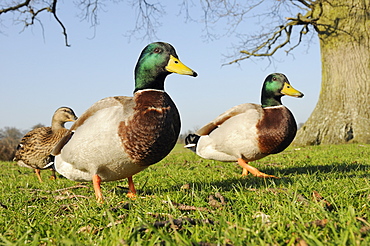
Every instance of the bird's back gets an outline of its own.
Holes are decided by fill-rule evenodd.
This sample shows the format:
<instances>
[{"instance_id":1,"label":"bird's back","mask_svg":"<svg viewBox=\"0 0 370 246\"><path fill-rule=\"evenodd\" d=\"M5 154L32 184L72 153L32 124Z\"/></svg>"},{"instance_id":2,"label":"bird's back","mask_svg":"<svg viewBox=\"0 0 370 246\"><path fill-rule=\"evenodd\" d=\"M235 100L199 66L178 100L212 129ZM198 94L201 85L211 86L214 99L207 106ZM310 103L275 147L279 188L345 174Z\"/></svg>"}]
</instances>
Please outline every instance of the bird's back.
<instances>
[{"instance_id":1,"label":"bird's back","mask_svg":"<svg viewBox=\"0 0 370 246\"><path fill-rule=\"evenodd\" d=\"M18 162L19 165L34 168L42 169L50 160L49 156L54 147L67 131L64 127L53 132L51 127L40 127L42 128L37 128L29 132L23 137L18 146L15 155L14 160Z\"/></svg>"}]
</instances>

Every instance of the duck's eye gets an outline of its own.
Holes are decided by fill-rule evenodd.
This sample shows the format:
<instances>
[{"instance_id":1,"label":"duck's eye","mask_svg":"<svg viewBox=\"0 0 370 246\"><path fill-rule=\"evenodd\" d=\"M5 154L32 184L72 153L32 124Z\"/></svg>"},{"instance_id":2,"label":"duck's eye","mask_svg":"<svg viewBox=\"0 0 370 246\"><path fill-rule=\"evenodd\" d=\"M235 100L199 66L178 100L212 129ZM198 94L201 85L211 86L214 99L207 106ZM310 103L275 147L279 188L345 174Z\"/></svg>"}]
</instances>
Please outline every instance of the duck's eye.
<instances>
[{"instance_id":1,"label":"duck's eye","mask_svg":"<svg viewBox=\"0 0 370 246\"><path fill-rule=\"evenodd\" d=\"M161 52L160 48L155 48L153 52L154 53L160 53Z\"/></svg>"},{"instance_id":2,"label":"duck's eye","mask_svg":"<svg viewBox=\"0 0 370 246\"><path fill-rule=\"evenodd\" d=\"M275 77L274 76L272 80L275 81L278 79Z\"/></svg>"}]
</instances>

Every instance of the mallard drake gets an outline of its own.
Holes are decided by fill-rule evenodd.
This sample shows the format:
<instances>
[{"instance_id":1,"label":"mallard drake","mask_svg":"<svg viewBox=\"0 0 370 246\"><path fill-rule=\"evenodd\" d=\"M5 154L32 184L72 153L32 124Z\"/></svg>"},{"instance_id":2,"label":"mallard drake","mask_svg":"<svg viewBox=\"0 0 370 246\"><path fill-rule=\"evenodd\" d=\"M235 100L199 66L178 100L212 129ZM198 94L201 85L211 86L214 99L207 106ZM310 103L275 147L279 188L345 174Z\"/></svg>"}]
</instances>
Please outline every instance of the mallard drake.
<instances>
[{"instance_id":1,"label":"mallard drake","mask_svg":"<svg viewBox=\"0 0 370 246\"><path fill-rule=\"evenodd\" d=\"M51 160L50 155L55 146L69 130L65 128L65 123L68 122L75 121L77 117L72 109L67 107L59 107L55 112L52 118L52 122L51 127L42 127L34 129L28 132L21 140L18 146L13 160L16 161L21 166L35 169L35 172L40 182L42 182L42 179L40 175L40 170L44 168ZM52 169L52 178L55 178L55 173Z\"/></svg>"},{"instance_id":2,"label":"mallard drake","mask_svg":"<svg viewBox=\"0 0 370 246\"><path fill-rule=\"evenodd\" d=\"M119 96L106 98L97 102L84 112L80 117L71 127L69 135L57 145L54 152L55 158L55 169L66 178L77 181L92 181L96 198L99 202L103 201L100 184L104 181L113 181L128 178L129 188L128 197L134 197L136 192L132 178L133 175L162 160L173 148L177 140L180 129L180 118L178 110L170 97L164 90L164 84L166 76L172 73L187 75L196 77L197 73L183 64L179 59L173 46L167 43L157 42L150 44L143 49L135 68L135 88L133 97Z\"/></svg>"},{"instance_id":3,"label":"mallard drake","mask_svg":"<svg viewBox=\"0 0 370 246\"><path fill-rule=\"evenodd\" d=\"M202 158L228 162L237 161L239 165L243 168L242 176L247 175L250 171L254 176L266 178L276 176L265 174L246 163L257 160L271 154L279 153L288 147L296 135L297 127L294 117L288 108L282 105L281 100L281 96L288 95L294 97L303 97L303 93L299 92L291 86L286 76L280 73L274 73L267 76L263 84L261 99L261 105L250 103L242 104L231 108L197 131L196 134L189 134L185 140L186 147L193 151Z\"/></svg>"}]
</instances>

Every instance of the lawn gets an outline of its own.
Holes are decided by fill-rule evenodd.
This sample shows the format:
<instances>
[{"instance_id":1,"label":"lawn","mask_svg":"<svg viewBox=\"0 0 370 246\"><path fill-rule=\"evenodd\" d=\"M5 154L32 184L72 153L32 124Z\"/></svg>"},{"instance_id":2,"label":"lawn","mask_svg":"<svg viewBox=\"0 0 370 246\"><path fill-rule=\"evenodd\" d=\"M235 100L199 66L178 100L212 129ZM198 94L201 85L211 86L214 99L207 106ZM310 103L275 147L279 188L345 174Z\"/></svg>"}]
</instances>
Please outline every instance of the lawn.
<instances>
[{"instance_id":1,"label":"lawn","mask_svg":"<svg viewBox=\"0 0 370 246\"><path fill-rule=\"evenodd\" d=\"M0 181L0 245L200 245L204 246L225 245L370 245L370 187L369 182L370 160L370 145L349 144L345 145L316 146L296 148L290 147L280 154L272 155L251 164L266 173L280 177L280 179L262 179L251 176L241 178L241 168L235 163L226 163L202 159L179 145L165 159L133 177L139 196L135 199L126 198L127 180L103 183L102 187L105 203L99 204L95 201L92 183L80 183L68 180L60 176L57 180L49 180L50 171L46 170L41 172L44 182L40 183L31 169L19 167L13 162L0 162L2 171Z\"/></svg>"}]
</instances>

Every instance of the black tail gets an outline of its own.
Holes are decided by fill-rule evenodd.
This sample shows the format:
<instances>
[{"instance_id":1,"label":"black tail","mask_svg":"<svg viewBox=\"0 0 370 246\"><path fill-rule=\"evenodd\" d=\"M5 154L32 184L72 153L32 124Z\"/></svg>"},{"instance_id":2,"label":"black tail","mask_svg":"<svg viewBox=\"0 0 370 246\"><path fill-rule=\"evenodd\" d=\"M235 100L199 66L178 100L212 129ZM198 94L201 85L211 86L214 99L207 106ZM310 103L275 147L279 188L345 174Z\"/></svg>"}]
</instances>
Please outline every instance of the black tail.
<instances>
[{"instance_id":1,"label":"black tail","mask_svg":"<svg viewBox=\"0 0 370 246\"><path fill-rule=\"evenodd\" d=\"M186 143L185 147L191 150L196 153L196 147L198 142L200 138L200 136L195 134L189 134L185 139L185 145Z\"/></svg>"},{"instance_id":2,"label":"black tail","mask_svg":"<svg viewBox=\"0 0 370 246\"><path fill-rule=\"evenodd\" d=\"M45 169L50 168L54 170L55 170L54 162L55 158L55 156L51 155L49 155L48 160L48 164L47 164L42 168Z\"/></svg>"}]
</instances>

